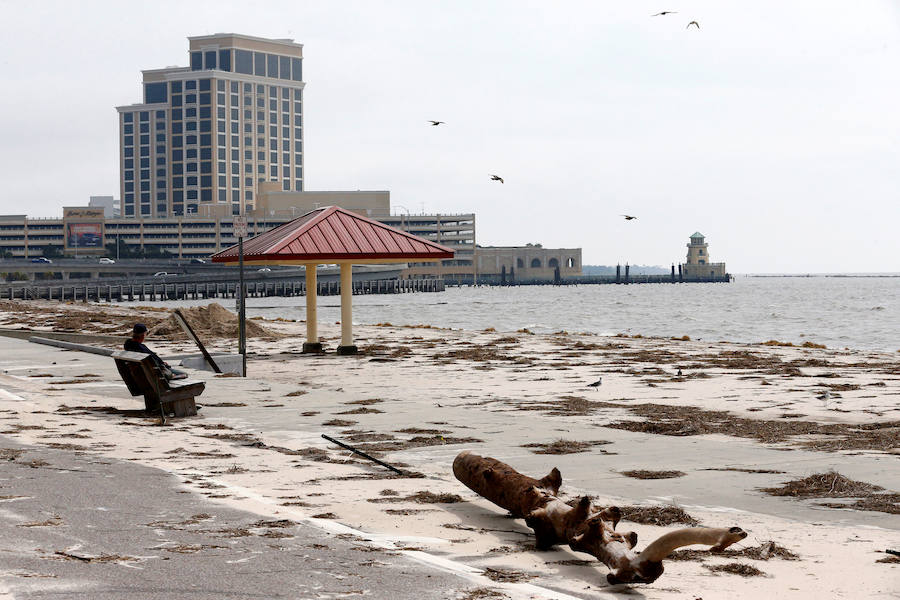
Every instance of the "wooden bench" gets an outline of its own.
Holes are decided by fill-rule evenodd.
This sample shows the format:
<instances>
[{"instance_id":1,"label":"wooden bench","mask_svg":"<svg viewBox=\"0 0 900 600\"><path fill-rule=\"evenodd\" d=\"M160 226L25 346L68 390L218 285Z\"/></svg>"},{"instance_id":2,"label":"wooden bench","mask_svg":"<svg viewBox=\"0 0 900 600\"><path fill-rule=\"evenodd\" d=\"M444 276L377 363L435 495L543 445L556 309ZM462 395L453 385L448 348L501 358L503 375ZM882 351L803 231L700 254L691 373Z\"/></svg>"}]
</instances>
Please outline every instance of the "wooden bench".
<instances>
[{"instance_id":1,"label":"wooden bench","mask_svg":"<svg viewBox=\"0 0 900 600\"><path fill-rule=\"evenodd\" d=\"M122 350L114 351L111 355L115 360L118 371L132 396L144 396L146 410L151 413L159 413L161 403L165 414L173 414L177 417L196 415L197 411L194 399L204 391L205 385L202 381L180 380L171 381L166 379L153 360L152 356L147 354Z\"/></svg>"}]
</instances>

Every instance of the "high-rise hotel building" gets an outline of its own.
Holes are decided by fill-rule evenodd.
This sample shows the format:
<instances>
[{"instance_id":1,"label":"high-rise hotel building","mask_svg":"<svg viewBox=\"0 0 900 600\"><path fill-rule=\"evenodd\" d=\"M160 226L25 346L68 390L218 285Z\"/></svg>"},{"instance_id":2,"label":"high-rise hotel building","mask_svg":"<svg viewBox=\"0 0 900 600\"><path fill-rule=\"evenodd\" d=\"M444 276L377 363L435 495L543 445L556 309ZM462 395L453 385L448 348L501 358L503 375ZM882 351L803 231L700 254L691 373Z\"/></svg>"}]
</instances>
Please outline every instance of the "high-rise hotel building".
<instances>
[{"instance_id":1,"label":"high-rise hotel building","mask_svg":"<svg viewBox=\"0 0 900 600\"><path fill-rule=\"evenodd\" d=\"M143 70L143 103L117 107L120 129L120 186L122 218L160 218L195 214L201 216L243 214L253 208L259 182L278 182L284 191L303 191L302 45L283 39L266 39L230 33L188 38L190 66Z\"/></svg>"}]
</instances>

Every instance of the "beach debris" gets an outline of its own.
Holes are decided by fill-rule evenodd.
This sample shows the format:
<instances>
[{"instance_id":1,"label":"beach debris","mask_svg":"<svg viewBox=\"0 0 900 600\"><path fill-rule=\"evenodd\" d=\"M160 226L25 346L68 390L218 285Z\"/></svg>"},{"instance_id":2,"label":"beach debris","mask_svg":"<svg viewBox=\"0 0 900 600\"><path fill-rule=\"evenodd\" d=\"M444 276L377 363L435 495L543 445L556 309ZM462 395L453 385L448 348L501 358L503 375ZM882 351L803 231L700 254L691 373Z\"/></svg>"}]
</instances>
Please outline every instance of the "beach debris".
<instances>
[{"instance_id":1,"label":"beach debris","mask_svg":"<svg viewBox=\"0 0 900 600\"><path fill-rule=\"evenodd\" d=\"M900 557L900 551L888 549L886 549L885 552L892 555L899 557Z\"/></svg>"},{"instance_id":2,"label":"beach debris","mask_svg":"<svg viewBox=\"0 0 900 600\"><path fill-rule=\"evenodd\" d=\"M629 470L627 471L620 471L620 474L629 477L639 479L663 479L676 478L685 476L685 473L677 470L663 470L659 471L649 470Z\"/></svg>"},{"instance_id":3,"label":"beach debris","mask_svg":"<svg viewBox=\"0 0 900 600\"><path fill-rule=\"evenodd\" d=\"M358 455L384 467L400 475L404 475L404 472L372 456L353 447L328 436L322 433L321 437Z\"/></svg>"},{"instance_id":4,"label":"beach debris","mask_svg":"<svg viewBox=\"0 0 900 600\"><path fill-rule=\"evenodd\" d=\"M206 361L215 373L223 373L204 345L180 309L176 308L173 312L173 317L192 341L197 345Z\"/></svg>"},{"instance_id":5,"label":"beach debris","mask_svg":"<svg viewBox=\"0 0 900 600\"><path fill-rule=\"evenodd\" d=\"M522 474L503 462L466 451L459 454L453 462L453 472L457 479L484 498L509 511L516 518L522 518L534 532L537 550L544 550L558 544L566 544L573 550L590 554L608 566L613 571L606 576L609 584L628 583L651 583L663 573L663 559L678 548L695 544L712 545L712 550L719 551L745 538L748 534L738 527L724 528L690 527L669 532L656 539L639 553L634 550L638 535L634 532L616 533L615 528L621 517L621 510L613 505L602 509L592 506L590 497L582 497L573 507L557 497L562 481L560 471L556 468L543 478L535 479Z\"/></svg>"},{"instance_id":6,"label":"beach debris","mask_svg":"<svg viewBox=\"0 0 900 600\"><path fill-rule=\"evenodd\" d=\"M213 302L206 306L197 306L181 310L182 317L189 322L195 334L200 334L207 338L224 338L237 339L239 326L238 316L228 310L218 303ZM182 327L174 315L171 315L150 328L149 334L155 338L176 339L183 339L187 337ZM278 333L249 319L246 323L246 334L248 338L256 338L272 340L283 336Z\"/></svg>"}]
</instances>

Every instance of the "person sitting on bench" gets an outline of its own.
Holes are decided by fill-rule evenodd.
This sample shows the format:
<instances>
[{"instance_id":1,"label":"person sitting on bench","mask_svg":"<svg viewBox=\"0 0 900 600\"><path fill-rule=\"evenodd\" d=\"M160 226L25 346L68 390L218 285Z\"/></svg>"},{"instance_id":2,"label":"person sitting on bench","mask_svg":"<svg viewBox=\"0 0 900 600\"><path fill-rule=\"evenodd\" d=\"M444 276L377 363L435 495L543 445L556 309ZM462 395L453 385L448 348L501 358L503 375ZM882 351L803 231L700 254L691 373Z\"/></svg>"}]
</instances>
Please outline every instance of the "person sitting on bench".
<instances>
[{"instance_id":1,"label":"person sitting on bench","mask_svg":"<svg viewBox=\"0 0 900 600\"><path fill-rule=\"evenodd\" d=\"M144 323L136 323L133 328L131 338L125 341L124 348L127 351L149 354L152 358L154 362L166 378L168 380L184 379L188 377L187 373L173 369L143 343L148 329Z\"/></svg>"}]
</instances>

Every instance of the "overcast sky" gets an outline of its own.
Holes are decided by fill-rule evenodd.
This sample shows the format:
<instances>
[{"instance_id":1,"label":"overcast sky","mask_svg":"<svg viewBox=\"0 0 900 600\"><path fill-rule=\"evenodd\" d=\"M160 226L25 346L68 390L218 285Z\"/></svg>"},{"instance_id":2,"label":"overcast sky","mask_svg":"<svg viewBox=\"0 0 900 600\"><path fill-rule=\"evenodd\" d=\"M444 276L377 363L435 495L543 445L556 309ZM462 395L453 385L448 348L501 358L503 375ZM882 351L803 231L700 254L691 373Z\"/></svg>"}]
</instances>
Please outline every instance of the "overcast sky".
<instances>
[{"instance_id":1,"label":"overcast sky","mask_svg":"<svg viewBox=\"0 0 900 600\"><path fill-rule=\"evenodd\" d=\"M234 32L264 37L289 37L304 45L306 190L387 189L397 212L476 213L478 244L582 247L584 264L668 264L683 260L688 236L698 230L707 236L713 261L726 261L731 273L900 271L900 3L885 0L782 2L677 1L563 2L412 1L166 2L41 2L0 0L4 33L0 42L0 175L0 213L59 216L63 205L86 205L89 195L119 195L116 106L141 101L140 70L188 64L187 36ZM447 126L428 127L427 119L446 120ZM488 173L499 173L507 183L490 182ZM679 11L673 15L650 17L660 10ZM622 213L638 216L625 223Z\"/></svg>"}]
</instances>

